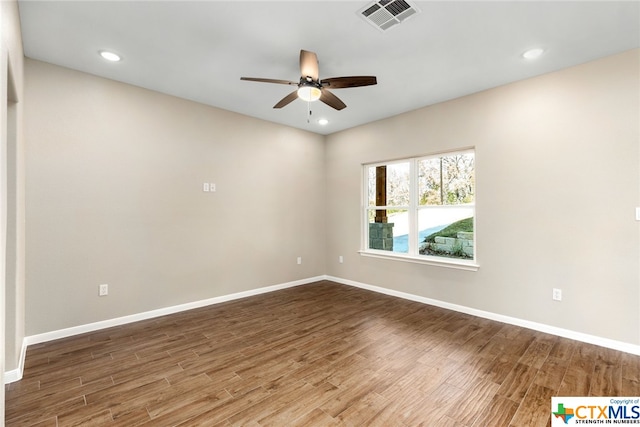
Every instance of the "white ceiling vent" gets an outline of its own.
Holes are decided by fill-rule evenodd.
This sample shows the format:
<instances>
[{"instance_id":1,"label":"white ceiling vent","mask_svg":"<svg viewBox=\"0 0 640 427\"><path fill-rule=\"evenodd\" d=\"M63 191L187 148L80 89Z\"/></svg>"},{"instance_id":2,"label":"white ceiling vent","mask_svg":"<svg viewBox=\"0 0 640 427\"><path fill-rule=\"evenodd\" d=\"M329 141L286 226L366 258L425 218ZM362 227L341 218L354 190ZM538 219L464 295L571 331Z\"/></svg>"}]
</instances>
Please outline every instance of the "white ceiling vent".
<instances>
[{"instance_id":1,"label":"white ceiling vent","mask_svg":"<svg viewBox=\"0 0 640 427\"><path fill-rule=\"evenodd\" d=\"M383 32L395 26L411 16L421 11L418 8L404 0L380 0L369 4L358 12L362 18Z\"/></svg>"}]
</instances>

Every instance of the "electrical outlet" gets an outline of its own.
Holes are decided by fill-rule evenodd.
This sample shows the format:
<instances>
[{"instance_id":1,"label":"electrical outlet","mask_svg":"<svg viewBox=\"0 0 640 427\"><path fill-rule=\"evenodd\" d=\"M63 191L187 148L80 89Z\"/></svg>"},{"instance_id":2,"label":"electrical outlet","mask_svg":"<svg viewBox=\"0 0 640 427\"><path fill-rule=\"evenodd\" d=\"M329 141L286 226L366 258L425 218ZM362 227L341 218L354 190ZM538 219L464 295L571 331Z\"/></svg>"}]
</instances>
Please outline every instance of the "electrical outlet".
<instances>
[{"instance_id":1,"label":"electrical outlet","mask_svg":"<svg viewBox=\"0 0 640 427\"><path fill-rule=\"evenodd\" d=\"M108 294L108 284L103 284L99 285L99 296L107 296Z\"/></svg>"},{"instance_id":2,"label":"electrical outlet","mask_svg":"<svg viewBox=\"0 0 640 427\"><path fill-rule=\"evenodd\" d=\"M343 263L344 261L343 256L339 256L339 263Z\"/></svg>"},{"instance_id":3,"label":"electrical outlet","mask_svg":"<svg viewBox=\"0 0 640 427\"><path fill-rule=\"evenodd\" d=\"M210 184L208 183L203 183L203 192L209 192L210 190Z\"/></svg>"},{"instance_id":4,"label":"electrical outlet","mask_svg":"<svg viewBox=\"0 0 640 427\"><path fill-rule=\"evenodd\" d=\"M298 265L302 264L302 257L297 257L297 263Z\"/></svg>"},{"instance_id":5,"label":"electrical outlet","mask_svg":"<svg viewBox=\"0 0 640 427\"><path fill-rule=\"evenodd\" d=\"M553 300L557 301L561 301L562 299L562 290L554 287L552 295Z\"/></svg>"}]
</instances>

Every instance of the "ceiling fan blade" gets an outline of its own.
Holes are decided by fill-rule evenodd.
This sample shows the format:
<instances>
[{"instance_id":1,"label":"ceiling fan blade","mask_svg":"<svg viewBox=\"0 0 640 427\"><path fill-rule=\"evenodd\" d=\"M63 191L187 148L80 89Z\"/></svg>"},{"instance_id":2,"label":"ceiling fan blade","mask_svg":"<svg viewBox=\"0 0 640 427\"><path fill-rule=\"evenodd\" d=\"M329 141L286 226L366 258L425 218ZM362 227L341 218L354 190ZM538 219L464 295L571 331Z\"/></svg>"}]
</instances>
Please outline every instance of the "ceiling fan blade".
<instances>
[{"instance_id":1,"label":"ceiling fan blade","mask_svg":"<svg viewBox=\"0 0 640 427\"><path fill-rule=\"evenodd\" d=\"M287 105L293 101L298 98L297 89L286 96L276 104L273 108L281 108Z\"/></svg>"},{"instance_id":2,"label":"ceiling fan blade","mask_svg":"<svg viewBox=\"0 0 640 427\"><path fill-rule=\"evenodd\" d=\"M301 77L305 78L307 77L311 77L313 81L317 81L319 76L317 55L313 52L302 50L300 52L300 65Z\"/></svg>"},{"instance_id":3,"label":"ceiling fan blade","mask_svg":"<svg viewBox=\"0 0 640 427\"><path fill-rule=\"evenodd\" d=\"M298 85L298 83L285 80L271 79L263 78L243 77L239 78L242 80L249 81L261 82L272 83L281 84L294 85Z\"/></svg>"},{"instance_id":4,"label":"ceiling fan blade","mask_svg":"<svg viewBox=\"0 0 640 427\"><path fill-rule=\"evenodd\" d=\"M347 77L336 77L324 79L321 81L321 85L329 87L332 89L345 88L375 85L377 84L377 80L375 76L351 76Z\"/></svg>"},{"instance_id":5,"label":"ceiling fan blade","mask_svg":"<svg viewBox=\"0 0 640 427\"><path fill-rule=\"evenodd\" d=\"M321 94L320 101L324 103L337 110L341 110L346 108L346 104L342 101L336 96L327 89L323 88Z\"/></svg>"}]
</instances>

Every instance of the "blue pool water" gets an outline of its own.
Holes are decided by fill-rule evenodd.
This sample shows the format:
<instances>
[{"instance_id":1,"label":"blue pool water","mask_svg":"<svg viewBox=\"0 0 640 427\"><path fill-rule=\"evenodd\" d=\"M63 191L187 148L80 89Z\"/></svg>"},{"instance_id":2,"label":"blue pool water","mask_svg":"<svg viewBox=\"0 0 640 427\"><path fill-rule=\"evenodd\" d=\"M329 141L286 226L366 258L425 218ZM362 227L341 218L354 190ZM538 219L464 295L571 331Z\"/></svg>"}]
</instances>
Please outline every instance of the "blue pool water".
<instances>
[{"instance_id":1,"label":"blue pool water","mask_svg":"<svg viewBox=\"0 0 640 427\"><path fill-rule=\"evenodd\" d=\"M393 252L408 253L408 234L404 234L406 235L394 236L393 241ZM424 238L435 232L439 231L446 227L449 224L442 225L433 227L419 231L418 242L423 242Z\"/></svg>"}]
</instances>

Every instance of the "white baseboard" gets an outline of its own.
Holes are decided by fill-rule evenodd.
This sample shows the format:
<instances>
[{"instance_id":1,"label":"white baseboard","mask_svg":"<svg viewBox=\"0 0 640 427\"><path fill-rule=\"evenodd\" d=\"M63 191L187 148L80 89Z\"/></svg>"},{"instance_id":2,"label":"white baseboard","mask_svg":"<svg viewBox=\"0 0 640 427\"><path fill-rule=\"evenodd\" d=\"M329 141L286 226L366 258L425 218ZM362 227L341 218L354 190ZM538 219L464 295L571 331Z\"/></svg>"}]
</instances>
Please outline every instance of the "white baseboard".
<instances>
[{"instance_id":1,"label":"white baseboard","mask_svg":"<svg viewBox=\"0 0 640 427\"><path fill-rule=\"evenodd\" d=\"M331 276L325 275L314 277L222 296L136 314L31 336L25 337L23 344L18 368L4 373L4 380L5 384L17 381L22 378L27 346L85 333L162 316L270 292L307 284L323 280L329 280L334 282L412 301L435 306L483 318L530 329L554 335L637 355L640 355L640 346L556 327L539 323L511 317L454 304L355 281Z\"/></svg>"},{"instance_id":2,"label":"white baseboard","mask_svg":"<svg viewBox=\"0 0 640 427\"><path fill-rule=\"evenodd\" d=\"M25 337L23 343L21 356L18 368L4 373L4 380L5 384L17 381L22 378L27 346L32 345L108 328L176 313L207 306L243 298L293 287L324 280L326 276L319 276L250 290L179 305L159 309L127 316L92 323Z\"/></svg>"},{"instance_id":3,"label":"white baseboard","mask_svg":"<svg viewBox=\"0 0 640 427\"><path fill-rule=\"evenodd\" d=\"M27 345L31 345L103 329L107 328L163 316L225 302L257 295L293 287L310 283L324 279L324 275L311 278L299 280L231 294L174 306L159 309L132 315L64 329L26 337Z\"/></svg>"},{"instance_id":4,"label":"white baseboard","mask_svg":"<svg viewBox=\"0 0 640 427\"><path fill-rule=\"evenodd\" d=\"M325 279L338 283L356 287L396 297L439 307L483 318L530 329L558 336L604 347L636 355L640 355L640 346L632 344L560 328L548 325L507 316L463 306L385 288L331 276L325 276Z\"/></svg>"},{"instance_id":5,"label":"white baseboard","mask_svg":"<svg viewBox=\"0 0 640 427\"><path fill-rule=\"evenodd\" d=\"M18 381L22 379L24 369L24 365L26 356L27 345L26 340L23 340L20 357L18 362L18 366L15 370L7 371L4 374L4 383L6 384Z\"/></svg>"}]
</instances>

